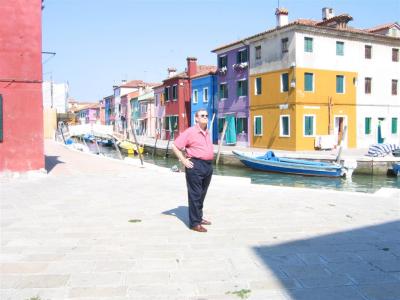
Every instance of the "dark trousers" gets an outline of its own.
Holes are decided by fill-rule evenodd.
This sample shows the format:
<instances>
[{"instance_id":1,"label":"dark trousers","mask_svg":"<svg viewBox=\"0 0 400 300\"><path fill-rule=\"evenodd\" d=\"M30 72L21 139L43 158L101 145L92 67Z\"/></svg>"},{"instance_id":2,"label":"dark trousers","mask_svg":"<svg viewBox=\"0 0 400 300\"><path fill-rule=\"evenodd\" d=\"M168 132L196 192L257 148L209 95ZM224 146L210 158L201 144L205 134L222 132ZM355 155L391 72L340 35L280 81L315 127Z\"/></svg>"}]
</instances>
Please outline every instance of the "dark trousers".
<instances>
[{"instance_id":1,"label":"dark trousers","mask_svg":"<svg viewBox=\"0 0 400 300\"><path fill-rule=\"evenodd\" d=\"M203 205L207 190L210 183L213 171L211 161L207 161L193 158L191 160L193 163L193 168L185 168L187 188L188 190L189 217L189 226L192 227L200 224L202 220L203 216Z\"/></svg>"}]
</instances>

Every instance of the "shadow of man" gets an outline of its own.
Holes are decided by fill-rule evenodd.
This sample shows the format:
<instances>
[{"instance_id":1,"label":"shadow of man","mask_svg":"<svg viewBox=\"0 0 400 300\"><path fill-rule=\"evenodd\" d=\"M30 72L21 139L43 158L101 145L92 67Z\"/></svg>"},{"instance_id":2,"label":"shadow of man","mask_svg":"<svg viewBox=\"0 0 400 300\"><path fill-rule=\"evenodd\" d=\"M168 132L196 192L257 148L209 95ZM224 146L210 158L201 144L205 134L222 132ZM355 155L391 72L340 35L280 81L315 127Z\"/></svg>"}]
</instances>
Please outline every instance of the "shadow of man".
<instances>
[{"instance_id":1,"label":"shadow of man","mask_svg":"<svg viewBox=\"0 0 400 300\"><path fill-rule=\"evenodd\" d=\"M173 209L162 212L162 214L174 216L184 223L187 227L189 227L188 212L188 206L178 206L178 207Z\"/></svg>"}]
</instances>

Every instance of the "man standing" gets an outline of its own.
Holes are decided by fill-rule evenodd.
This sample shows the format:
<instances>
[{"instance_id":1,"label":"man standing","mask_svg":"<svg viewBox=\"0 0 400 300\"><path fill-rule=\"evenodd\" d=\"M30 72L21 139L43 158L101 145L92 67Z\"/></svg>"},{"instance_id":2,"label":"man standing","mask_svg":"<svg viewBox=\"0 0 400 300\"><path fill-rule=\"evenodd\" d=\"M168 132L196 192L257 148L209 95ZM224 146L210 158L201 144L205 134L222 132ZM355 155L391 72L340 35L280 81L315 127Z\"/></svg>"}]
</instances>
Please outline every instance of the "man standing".
<instances>
[{"instance_id":1,"label":"man standing","mask_svg":"<svg viewBox=\"0 0 400 300\"><path fill-rule=\"evenodd\" d=\"M195 117L196 124L189 128L179 135L172 146L173 151L185 167L186 179L188 192L189 212L189 225L192 230L200 232L208 232L202 225L211 225L211 223L203 218L203 205L207 190L211 180L213 170L212 163L214 154L213 149L213 145L207 128L208 122L208 115L206 110L202 109L196 112ZM183 155L182 150L186 150L186 156Z\"/></svg>"}]
</instances>

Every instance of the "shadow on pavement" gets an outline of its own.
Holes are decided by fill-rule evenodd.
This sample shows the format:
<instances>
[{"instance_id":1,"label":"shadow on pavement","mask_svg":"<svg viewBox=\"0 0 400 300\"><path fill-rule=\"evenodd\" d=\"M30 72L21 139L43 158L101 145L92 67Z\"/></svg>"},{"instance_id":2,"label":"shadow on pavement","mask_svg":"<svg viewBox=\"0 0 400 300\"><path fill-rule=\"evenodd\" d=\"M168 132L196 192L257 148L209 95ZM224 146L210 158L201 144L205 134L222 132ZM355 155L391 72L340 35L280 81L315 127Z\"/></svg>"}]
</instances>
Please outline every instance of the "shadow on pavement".
<instances>
[{"instance_id":1,"label":"shadow on pavement","mask_svg":"<svg viewBox=\"0 0 400 300\"><path fill-rule=\"evenodd\" d=\"M278 286L285 288L285 292L294 300L312 299L335 300L340 299L363 300L368 299L391 300L400 299L400 221L394 221L388 223L320 236L313 238L282 243L270 246L263 246L253 247L254 251L264 264L274 275ZM277 242L280 236L276 236Z\"/></svg>"},{"instance_id":2,"label":"shadow on pavement","mask_svg":"<svg viewBox=\"0 0 400 300\"><path fill-rule=\"evenodd\" d=\"M166 211L162 212L162 214L174 216L178 218L181 221L188 227L189 226L188 217L188 206L177 206L179 207Z\"/></svg>"},{"instance_id":3,"label":"shadow on pavement","mask_svg":"<svg viewBox=\"0 0 400 300\"><path fill-rule=\"evenodd\" d=\"M52 172L51 171L56 165L61 163L64 164L65 162L58 160L59 156L49 156L45 155L45 168L47 172L48 173Z\"/></svg>"}]
</instances>

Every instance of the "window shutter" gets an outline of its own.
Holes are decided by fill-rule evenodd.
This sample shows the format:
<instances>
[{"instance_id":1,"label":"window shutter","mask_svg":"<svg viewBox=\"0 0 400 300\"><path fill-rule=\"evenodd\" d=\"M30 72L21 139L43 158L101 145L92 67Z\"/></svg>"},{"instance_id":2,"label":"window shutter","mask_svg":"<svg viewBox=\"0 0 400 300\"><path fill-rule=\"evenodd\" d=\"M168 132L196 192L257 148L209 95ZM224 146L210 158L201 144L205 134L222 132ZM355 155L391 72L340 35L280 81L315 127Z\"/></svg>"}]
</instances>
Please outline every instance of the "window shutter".
<instances>
[{"instance_id":1,"label":"window shutter","mask_svg":"<svg viewBox=\"0 0 400 300\"><path fill-rule=\"evenodd\" d=\"M288 73L284 73L283 75L282 73L282 89L284 92L288 91Z\"/></svg>"},{"instance_id":2,"label":"window shutter","mask_svg":"<svg viewBox=\"0 0 400 300\"><path fill-rule=\"evenodd\" d=\"M344 77L340 75L337 75L336 78L336 92L339 93L343 93L344 91L343 85L344 81Z\"/></svg>"},{"instance_id":3,"label":"window shutter","mask_svg":"<svg viewBox=\"0 0 400 300\"><path fill-rule=\"evenodd\" d=\"M247 96L248 94L248 81L246 80L244 81L242 81L242 94L243 96Z\"/></svg>"},{"instance_id":4,"label":"window shutter","mask_svg":"<svg viewBox=\"0 0 400 300\"><path fill-rule=\"evenodd\" d=\"M371 118L367 117L366 119L365 117L365 134L370 134L371 132Z\"/></svg>"},{"instance_id":5,"label":"window shutter","mask_svg":"<svg viewBox=\"0 0 400 300\"><path fill-rule=\"evenodd\" d=\"M313 131L313 126L312 117L310 116L306 116L305 119L305 135L307 136L312 135Z\"/></svg>"},{"instance_id":6,"label":"window shutter","mask_svg":"<svg viewBox=\"0 0 400 300\"><path fill-rule=\"evenodd\" d=\"M305 77L304 84L305 82L304 90L307 91L312 91L313 89L313 74L311 73L305 73Z\"/></svg>"},{"instance_id":7,"label":"window shutter","mask_svg":"<svg viewBox=\"0 0 400 300\"><path fill-rule=\"evenodd\" d=\"M395 118L392 118L392 122L391 126L392 124L391 133L393 134L397 134L397 122L398 124L397 120L399 119Z\"/></svg>"}]
</instances>

